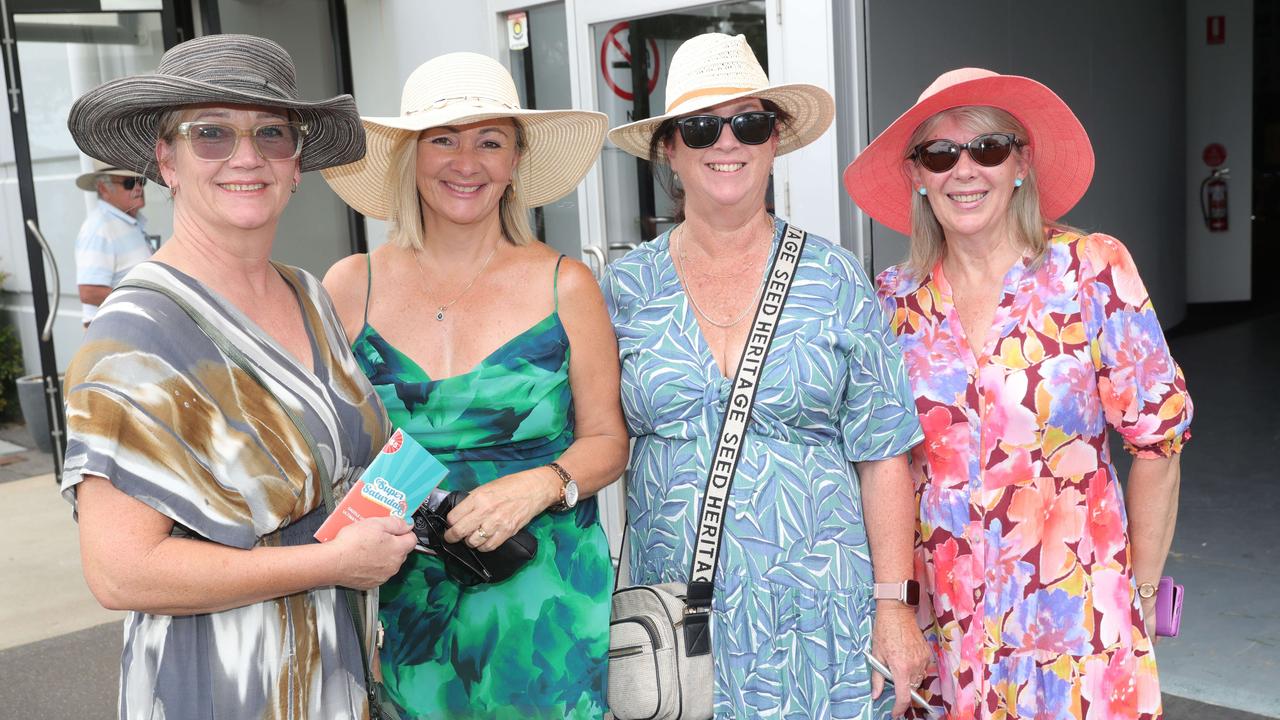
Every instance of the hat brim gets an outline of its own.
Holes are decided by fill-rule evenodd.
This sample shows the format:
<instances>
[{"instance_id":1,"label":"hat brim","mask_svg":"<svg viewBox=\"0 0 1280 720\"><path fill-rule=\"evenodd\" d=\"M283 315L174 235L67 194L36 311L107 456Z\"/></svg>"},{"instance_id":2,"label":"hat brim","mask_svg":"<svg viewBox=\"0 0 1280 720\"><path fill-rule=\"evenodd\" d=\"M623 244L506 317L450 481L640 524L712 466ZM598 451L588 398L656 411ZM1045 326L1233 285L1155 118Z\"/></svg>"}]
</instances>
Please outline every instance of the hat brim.
<instances>
[{"instance_id":1,"label":"hat brim","mask_svg":"<svg viewBox=\"0 0 1280 720\"><path fill-rule=\"evenodd\" d=\"M609 140L627 153L648 160L651 138L661 122L746 97L770 100L793 117L789 127L779 127L779 142L776 155L780 156L805 146L820 137L831 126L835 113L834 100L826 90L818 86L804 83L791 83L729 94L701 96L694 101L683 103L665 114L626 124L608 131ZM665 162L665 149L659 145L657 159Z\"/></svg>"},{"instance_id":2,"label":"hat brim","mask_svg":"<svg viewBox=\"0 0 1280 720\"><path fill-rule=\"evenodd\" d=\"M164 186L155 158L155 146L160 118L168 111L184 106L210 103L222 105L258 105L294 111L309 127L300 156L300 170L306 172L352 162L363 156L365 143L355 103L350 95L341 95L324 101L306 102L244 92L173 75L145 74L110 81L84 94L73 105L67 122L74 141L86 154L118 167L133 170Z\"/></svg>"},{"instance_id":3,"label":"hat brim","mask_svg":"<svg viewBox=\"0 0 1280 720\"><path fill-rule=\"evenodd\" d=\"M592 111L503 109L499 111L463 112L446 110L398 117L367 117L362 119L367 139L367 151L363 158L355 162L324 170L322 174L335 192L354 209L367 217L388 220L398 178L393 176L394 153L397 146L407 138L433 127L461 125L501 118L511 118L520 123L525 137L525 147L517 167L525 205L536 207L554 202L574 190L597 159L607 127L607 115Z\"/></svg>"},{"instance_id":4,"label":"hat brim","mask_svg":"<svg viewBox=\"0 0 1280 720\"><path fill-rule=\"evenodd\" d=\"M1027 129L1032 166L1035 170L1042 215L1049 220L1058 220L1078 203L1090 184L1095 164L1094 153L1086 131L1076 116L1059 96L1039 82L1022 76L998 75L965 81L946 88L917 103L898 118L866 147L844 171L843 180L847 191L856 204L876 220L899 233L910 236L912 180L906 169L907 142L920 124L942 111L965 106L989 106L1009 112Z\"/></svg>"},{"instance_id":5,"label":"hat brim","mask_svg":"<svg viewBox=\"0 0 1280 720\"><path fill-rule=\"evenodd\" d=\"M129 170L118 168L108 168L101 170L93 171L84 173L78 176L75 181L76 186L82 190L87 191L96 191L98 178L103 175L110 175L122 177L142 177L139 173Z\"/></svg>"}]
</instances>

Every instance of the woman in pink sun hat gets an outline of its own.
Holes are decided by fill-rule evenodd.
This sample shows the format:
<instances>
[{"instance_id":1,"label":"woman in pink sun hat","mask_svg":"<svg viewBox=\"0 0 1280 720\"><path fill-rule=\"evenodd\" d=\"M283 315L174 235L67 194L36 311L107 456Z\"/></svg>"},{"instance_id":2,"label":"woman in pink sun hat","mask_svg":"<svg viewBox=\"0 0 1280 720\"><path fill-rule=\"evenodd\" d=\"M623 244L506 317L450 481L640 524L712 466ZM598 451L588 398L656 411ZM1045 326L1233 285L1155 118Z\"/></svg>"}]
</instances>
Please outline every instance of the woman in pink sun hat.
<instances>
[{"instance_id":1,"label":"woman in pink sun hat","mask_svg":"<svg viewBox=\"0 0 1280 720\"><path fill-rule=\"evenodd\" d=\"M1058 95L1034 80L966 67L943 74L844 171L845 186L855 202L880 223L910 236L910 258L877 277L878 291L901 345L926 439L913 450L912 469L920 509L915 563L929 602L922 602L919 618L938 659L920 690L953 719L994 717L1159 718L1161 705L1153 646L1155 592L1173 535L1182 444L1188 439L1192 408L1181 370L1171 356L1142 280L1123 244L1110 236L1080 232L1057 221L1085 194L1094 168L1091 144L1079 121ZM1108 426L1121 435L1134 460L1124 493L1108 451Z\"/></svg>"}]
</instances>

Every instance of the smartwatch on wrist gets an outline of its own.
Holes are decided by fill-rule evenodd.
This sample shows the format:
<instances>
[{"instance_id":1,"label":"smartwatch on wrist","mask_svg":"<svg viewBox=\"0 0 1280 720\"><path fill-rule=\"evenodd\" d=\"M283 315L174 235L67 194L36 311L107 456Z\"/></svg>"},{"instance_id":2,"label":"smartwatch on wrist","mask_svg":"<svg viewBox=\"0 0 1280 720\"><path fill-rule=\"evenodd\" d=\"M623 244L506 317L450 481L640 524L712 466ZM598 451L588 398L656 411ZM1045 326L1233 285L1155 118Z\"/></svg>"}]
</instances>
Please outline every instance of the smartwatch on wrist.
<instances>
[{"instance_id":1,"label":"smartwatch on wrist","mask_svg":"<svg viewBox=\"0 0 1280 720\"><path fill-rule=\"evenodd\" d=\"M916 607L919 603L920 588L918 582L912 579L894 583L873 583L873 600L897 600L911 607Z\"/></svg>"}]
</instances>

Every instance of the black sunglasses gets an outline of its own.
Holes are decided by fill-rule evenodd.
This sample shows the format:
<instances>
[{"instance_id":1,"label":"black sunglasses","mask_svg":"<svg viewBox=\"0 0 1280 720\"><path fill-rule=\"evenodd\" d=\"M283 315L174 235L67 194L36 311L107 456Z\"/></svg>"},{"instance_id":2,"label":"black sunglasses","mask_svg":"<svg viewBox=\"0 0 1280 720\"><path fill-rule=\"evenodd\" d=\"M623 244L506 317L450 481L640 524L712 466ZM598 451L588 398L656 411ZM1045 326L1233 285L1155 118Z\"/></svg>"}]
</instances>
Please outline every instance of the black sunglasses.
<instances>
[{"instance_id":1,"label":"black sunglasses","mask_svg":"<svg viewBox=\"0 0 1280 720\"><path fill-rule=\"evenodd\" d=\"M124 178L112 178L107 181L114 183L118 182L126 191L132 191L137 186L145 186L146 182L146 178L138 177L139 178L129 177Z\"/></svg>"},{"instance_id":2,"label":"black sunglasses","mask_svg":"<svg viewBox=\"0 0 1280 720\"><path fill-rule=\"evenodd\" d=\"M961 151L967 151L974 162L985 167L994 167L1003 163L1010 155L1014 147L1022 147L1026 143L1010 133L987 133L975 137L966 143L961 144L948 139L936 139L922 143L914 148L908 158L917 162L928 171L935 173L946 172L957 164Z\"/></svg>"},{"instance_id":3,"label":"black sunglasses","mask_svg":"<svg viewBox=\"0 0 1280 720\"><path fill-rule=\"evenodd\" d=\"M726 118L716 115L697 115L680 118L674 122L686 147L693 149L700 149L710 147L716 143L724 125L728 123L736 139L743 144L758 145L767 142L774 132L776 121L776 113L769 111L748 111Z\"/></svg>"}]
</instances>

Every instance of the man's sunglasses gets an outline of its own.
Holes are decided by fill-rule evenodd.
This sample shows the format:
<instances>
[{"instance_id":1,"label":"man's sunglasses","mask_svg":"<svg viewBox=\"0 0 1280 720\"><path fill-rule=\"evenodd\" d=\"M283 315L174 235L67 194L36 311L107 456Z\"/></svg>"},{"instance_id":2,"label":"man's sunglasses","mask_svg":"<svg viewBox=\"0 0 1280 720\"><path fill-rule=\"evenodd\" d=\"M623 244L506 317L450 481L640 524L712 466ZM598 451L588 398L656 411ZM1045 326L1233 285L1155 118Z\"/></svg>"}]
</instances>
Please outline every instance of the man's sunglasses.
<instances>
[{"instance_id":1,"label":"man's sunglasses","mask_svg":"<svg viewBox=\"0 0 1280 720\"><path fill-rule=\"evenodd\" d=\"M914 148L908 158L917 162L928 171L935 173L943 173L954 167L958 161L962 151L967 151L974 162L985 167L999 166L1008 158L1015 146L1022 147L1026 143L1010 133L987 133L975 137L966 143L961 144L948 139L936 139L922 143Z\"/></svg>"},{"instance_id":2,"label":"man's sunglasses","mask_svg":"<svg viewBox=\"0 0 1280 720\"><path fill-rule=\"evenodd\" d=\"M118 183L127 191L131 191L136 187L144 187L146 183L146 178L138 177L130 177L120 178L107 176L106 181L114 184Z\"/></svg>"},{"instance_id":3,"label":"man's sunglasses","mask_svg":"<svg viewBox=\"0 0 1280 720\"><path fill-rule=\"evenodd\" d=\"M256 150L263 159L271 161L293 159L299 155L308 127L305 123L289 122L274 122L257 126L247 130L219 123L207 122L184 122L178 126L177 132L187 140L195 156L206 161L226 161L236 153L241 136L248 136Z\"/></svg>"},{"instance_id":4,"label":"man's sunglasses","mask_svg":"<svg viewBox=\"0 0 1280 720\"><path fill-rule=\"evenodd\" d=\"M725 124L729 125L733 134L740 143L751 145L758 145L767 142L774 132L776 121L776 113L768 111L748 111L726 118L716 115L697 115L680 118L674 122L686 147L693 149L700 149L710 147L716 143Z\"/></svg>"}]
</instances>

